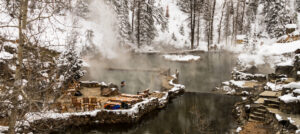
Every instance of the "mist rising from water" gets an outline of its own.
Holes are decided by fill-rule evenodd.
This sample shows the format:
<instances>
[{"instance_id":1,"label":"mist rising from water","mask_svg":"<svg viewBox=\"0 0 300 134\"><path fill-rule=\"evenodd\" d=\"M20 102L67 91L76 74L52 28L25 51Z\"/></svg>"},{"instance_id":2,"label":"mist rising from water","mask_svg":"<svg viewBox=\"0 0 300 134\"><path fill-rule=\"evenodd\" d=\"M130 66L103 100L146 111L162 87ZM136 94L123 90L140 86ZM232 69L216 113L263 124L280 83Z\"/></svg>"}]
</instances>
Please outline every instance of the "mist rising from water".
<instances>
[{"instance_id":1,"label":"mist rising from water","mask_svg":"<svg viewBox=\"0 0 300 134\"><path fill-rule=\"evenodd\" d=\"M120 51L119 46L118 33L119 29L118 28L118 24L117 15L113 9L112 5L111 5L103 0L92 0L89 4L89 12L88 17L89 15L88 21L91 22L87 24L91 26L89 26L94 33L93 42L97 47L102 56L109 59L116 58L119 56Z\"/></svg>"}]
</instances>

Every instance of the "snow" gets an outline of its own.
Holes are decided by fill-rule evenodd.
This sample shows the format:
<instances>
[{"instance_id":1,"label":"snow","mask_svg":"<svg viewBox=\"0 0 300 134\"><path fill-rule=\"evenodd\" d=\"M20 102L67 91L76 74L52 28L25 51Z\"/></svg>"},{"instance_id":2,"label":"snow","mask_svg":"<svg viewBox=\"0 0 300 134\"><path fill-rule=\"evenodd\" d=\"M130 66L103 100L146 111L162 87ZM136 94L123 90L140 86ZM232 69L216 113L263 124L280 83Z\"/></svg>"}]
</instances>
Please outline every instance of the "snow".
<instances>
[{"instance_id":1,"label":"snow","mask_svg":"<svg viewBox=\"0 0 300 134\"><path fill-rule=\"evenodd\" d=\"M42 76L47 78L48 77L48 73L42 73Z\"/></svg>"},{"instance_id":2,"label":"snow","mask_svg":"<svg viewBox=\"0 0 300 134\"><path fill-rule=\"evenodd\" d=\"M292 82L283 86L285 88L298 89L300 89L300 82Z\"/></svg>"},{"instance_id":3,"label":"snow","mask_svg":"<svg viewBox=\"0 0 300 134\"><path fill-rule=\"evenodd\" d=\"M246 81L240 81L230 80L230 83L238 87L243 87Z\"/></svg>"},{"instance_id":4,"label":"snow","mask_svg":"<svg viewBox=\"0 0 300 134\"><path fill-rule=\"evenodd\" d=\"M279 121L283 120L282 119L282 118L279 114L275 114L276 119Z\"/></svg>"},{"instance_id":5,"label":"snow","mask_svg":"<svg viewBox=\"0 0 300 134\"><path fill-rule=\"evenodd\" d=\"M230 84L230 82L228 81L222 82L223 85L225 85L229 86Z\"/></svg>"},{"instance_id":6,"label":"snow","mask_svg":"<svg viewBox=\"0 0 300 134\"><path fill-rule=\"evenodd\" d=\"M293 66L294 62L292 59L291 59L287 60L287 61L276 64L276 66Z\"/></svg>"},{"instance_id":7,"label":"snow","mask_svg":"<svg viewBox=\"0 0 300 134\"><path fill-rule=\"evenodd\" d=\"M243 129L240 127L238 127L236 130L237 134L238 133Z\"/></svg>"},{"instance_id":8,"label":"snow","mask_svg":"<svg viewBox=\"0 0 300 134\"><path fill-rule=\"evenodd\" d=\"M282 90L283 86L284 85L280 84L275 85L274 83L268 82L267 81L266 86L272 90L273 91L277 91Z\"/></svg>"},{"instance_id":9,"label":"snow","mask_svg":"<svg viewBox=\"0 0 300 134\"><path fill-rule=\"evenodd\" d=\"M200 56L188 55L163 55L163 56L166 60L175 61L196 61L200 59Z\"/></svg>"},{"instance_id":10,"label":"snow","mask_svg":"<svg viewBox=\"0 0 300 134\"><path fill-rule=\"evenodd\" d=\"M235 89L233 89L228 86L223 86L223 90L227 93L225 94L234 94L236 92Z\"/></svg>"},{"instance_id":11,"label":"snow","mask_svg":"<svg viewBox=\"0 0 300 134\"><path fill-rule=\"evenodd\" d=\"M0 134L2 134L2 132L7 131L8 131L8 128L10 127L6 126L0 126ZM4 134L4 133L3 132L3 134Z\"/></svg>"},{"instance_id":12,"label":"snow","mask_svg":"<svg viewBox=\"0 0 300 134\"><path fill-rule=\"evenodd\" d=\"M287 119L288 119L290 123L294 123L296 121L292 120L292 118L291 117L287 117Z\"/></svg>"},{"instance_id":13,"label":"snow","mask_svg":"<svg viewBox=\"0 0 300 134\"><path fill-rule=\"evenodd\" d=\"M19 95L18 98L19 101L23 100L23 96L21 95Z\"/></svg>"},{"instance_id":14,"label":"snow","mask_svg":"<svg viewBox=\"0 0 300 134\"><path fill-rule=\"evenodd\" d=\"M71 116L88 116L95 117L99 112L103 111L112 112L118 114L125 114L129 115L133 117L138 113L140 109L143 109L145 105L153 101L158 98L148 98L150 99L145 99L141 102L134 104L132 108L128 109L112 110L108 110L104 109L91 111L83 112L65 113L56 113L52 111L40 112L35 112L27 113L25 116L26 121L31 122L33 122L37 120L48 119L65 119L70 117Z\"/></svg>"},{"instance_id":15,"label":"snow","mask_svg":"<svg viewBox=\"0 0 300 134\"><path fill-rule=\"evenodd\" d=\"M89 63L85 61L83 61L82 64L83 67L90 67Z\"/></svg>"},{"instance_id":16,"label":"snow","mask_svg":"<svg viewBox=\"0 0 300 134\"><path fill-rule=\"evenodd\" d=\"M244 40L246 37L246 35L237 35L236 38L238 40Z\"/></svg>"},{"instance_id":17,"label":"snow","mask_svg":"<svg viewBox=\"0 0 300 134\"><path fill-rule=\"evenodd\" d=\"M294 36L300 35L299 31L295 31L291 34Z\"/></svg>"},{"instance_id":18,"label":"snow","mask_svg":"<svg viewBox=\"0 0 300 134\"><path fill-rule=\"evenodd\" d=\"M300 94L300 89L295 89L293 92L293 93Z\"/></svg>"},{"instance_id":19,"label":"snow","mask_svg":"<svg viewBox=\"0 0 300 134\"><path fill-rule=\"evenodd\" d=\"M176 75L173 75L171 76L175 79L172 79L169 83L169 84L175 86L169 91L174 92L179 92L179 90L181 90L185 89L185 86L181 84L176 84L172 82L176 79L177 79Z\"/></svg>"},{"instance_id":20,"label":"snow","mask_svg":"<svg viewBox=\"0 0 300 134\"><path fill-rule=\"evenodd\" d=\"M9 53L5 51L1 51L0 54L0 59L3 59L8 60L13 58L13 54Z\"/></svg>"},{"instance_id":21,"label":"snow","mask_svg":"<svg viewBox=\"0 0 300 134\"><path fill-rule=\"evenodd\" d=\"M296 28L297 28L297 25L295 24L288 24L284 26L289 29Z\"/></svg>"},{"instance_id":22,"label":"snow","mask_svg":"<svg viewBox=\"0 0 300 134\"><path fill-rule=\"evenodd\" d=\"M239 63L244 66L250 65L254 65L256 66L261 65L268 64L272 67L275 67L276 64L289 64L290 66L291 62L292 62L290 57L287 58L282 55L285 54L292 53L295 51L300 48L300 40L295 41L287 43L273 43L276 41L268 40L267 40L264 45L256 45L254 49L250 49L249 52L246 52L242 50L238 52L244 52L240 54L239 53L238 59Z\"/></svg>"},{"instance_id":23,"label":"snow","mask_svg":"<svg viewBox=\"0 0 300 134\"><path fill-rule=\"evenodd\" d=\"M295 97L295 96L292 95L294 94L290 93L279 97L279 99L285 103L290 103L297 102L295 103L300 102L300 96Z\"/></svg>"},{"instance_id":24,"label":"snow","mask_svg":"<svg viewBox=\"0 0 300 134\"><path fill-rule=\"evenodd\" d=\"M180 48L189 47L190 45L189 32L189 28L187 23L186 22L187 17L188 19L188 15L181 11L177 5L177 1L175 0L161 0L156 2L157 5L161 5L161 7L163 7L165 14L167 6L169 9L169 14L168 23L167 25L168 29L164 31L159 30L162 28L159 26L157 26L158 32L158 36L153 40L156 42L160 44L172 45L173 46L176 48ZM180 34L180 29L182 26L184 30L183 34L184 35ZM173 33L176 39L177 40L172 39Z\"/></svg>"}]
</instances>

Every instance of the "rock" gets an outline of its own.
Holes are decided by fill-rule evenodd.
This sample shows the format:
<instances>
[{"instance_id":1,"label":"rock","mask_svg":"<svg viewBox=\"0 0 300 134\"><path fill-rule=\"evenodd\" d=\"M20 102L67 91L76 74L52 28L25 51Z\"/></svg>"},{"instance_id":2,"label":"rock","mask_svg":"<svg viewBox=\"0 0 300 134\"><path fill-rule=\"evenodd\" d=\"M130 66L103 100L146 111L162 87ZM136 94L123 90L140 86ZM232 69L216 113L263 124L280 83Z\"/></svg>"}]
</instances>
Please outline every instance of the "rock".
<instances>
[{"instance_id":1,"label":"rock","mask_svg":"<svg viewBox=\"0 0 300 134\"><path fill-rule=\"evenodd\" d=\"M287 77L293 76L293 73L292 72L294 67L291 65L287 65L285 66L276 66L275 73L277 75L283 75L281 74L287 75Z\"/></svg>"}]
</instances>

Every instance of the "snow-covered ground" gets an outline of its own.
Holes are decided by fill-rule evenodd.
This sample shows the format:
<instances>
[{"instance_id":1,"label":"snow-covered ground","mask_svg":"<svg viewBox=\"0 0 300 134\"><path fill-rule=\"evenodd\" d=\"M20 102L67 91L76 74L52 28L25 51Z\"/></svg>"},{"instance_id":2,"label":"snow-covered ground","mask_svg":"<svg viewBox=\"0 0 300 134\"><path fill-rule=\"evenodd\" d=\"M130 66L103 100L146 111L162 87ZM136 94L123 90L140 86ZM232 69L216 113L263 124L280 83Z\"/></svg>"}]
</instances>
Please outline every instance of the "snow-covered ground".
<instances>
[{"instance_id":1,"label":"snow-covered ground","mask_svg":"<svg viewBox=\"0 0 300 134\"><path fill-rule=\"evenodd\" d=\"M238 58L239 63L243 66L252 65L257 65L255 66L267 64L274 68L277 65L281 66L284 65L290 65L293 63L292 58L293 57L286 57L282 55L285 54L291 54L300 48L300 41L293 41L295 42L285 43L276 43L266 44L258 46L256 46L254 50L249 52L242 52L240 51Z\"/></svg>"},{"instance_id":2,"label":"snow-covered ground","mask_svg":"<svg viewBox=\"0 0 300 134\"><path fill-rule=\"evenodd\" d=\"M190 55L163 55L164 59L172 61L180 61L180 62L195 61L200 60L200 56Z\"/></svg>"},{"instance_id":3,"label":"snow-covered ground","mask_svg":"<svg viewBox=\"0 0 300 134\"><path fill-rule=\"evenodd\" d=\"M4 131L8 131L8 126L0 126L0 134L3 134L1 133L5 134L4 133Z\"/></svg>"}]
</instances>

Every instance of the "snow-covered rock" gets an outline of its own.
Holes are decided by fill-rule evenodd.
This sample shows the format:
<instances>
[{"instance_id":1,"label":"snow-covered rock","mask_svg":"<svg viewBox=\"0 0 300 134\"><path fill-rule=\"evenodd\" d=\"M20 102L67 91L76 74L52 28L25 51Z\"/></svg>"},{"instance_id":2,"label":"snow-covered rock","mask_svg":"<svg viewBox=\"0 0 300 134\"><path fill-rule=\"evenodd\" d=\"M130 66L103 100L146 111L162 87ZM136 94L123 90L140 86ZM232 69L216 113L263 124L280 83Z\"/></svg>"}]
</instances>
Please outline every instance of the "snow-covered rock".
<instances>
[{"instance_id":1,"label":"snow-covered rock","mask_svg":"<svg viewBox=\"0 0 300 134\"><path fill-rule=\"evenodd\" d=\"M300 96L295 96L291 93L284 95L279 97L279 99L285 103L295 103L300 102Z\"/></svg>"}]
</instances>

